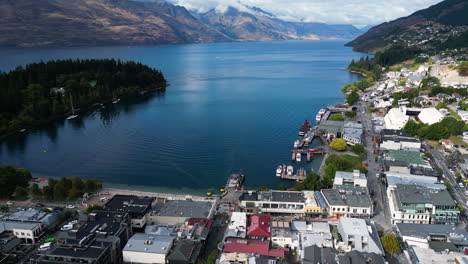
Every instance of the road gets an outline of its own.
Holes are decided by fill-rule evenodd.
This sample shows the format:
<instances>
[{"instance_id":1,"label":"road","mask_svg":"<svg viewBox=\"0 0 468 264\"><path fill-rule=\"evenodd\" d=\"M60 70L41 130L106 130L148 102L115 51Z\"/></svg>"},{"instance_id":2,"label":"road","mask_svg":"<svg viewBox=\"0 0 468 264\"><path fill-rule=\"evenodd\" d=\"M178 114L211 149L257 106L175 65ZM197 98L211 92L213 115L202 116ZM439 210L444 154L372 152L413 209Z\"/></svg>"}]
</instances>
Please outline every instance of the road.
<instances>
[{"instance_id":1,"label":"road","mask_svg":"<svg viewBox=\"0 0 468 264\"><path fill-rule=\"evenodd\" d=\"M433 148L424 142L423 143L423 147L432 154L433 160L435 163L442 171L445 176L445 180L451 184L455 188L452 188L452 195L458 204L462 205L466 209L468 209L466 202L467 201L466 196L464 192L464 188L458 188L458 183L454 174L450 172L446 159L443 153Z\"/></svg>"},{"instance_id":2,"label":"road","mask_svg":"<svg viewBox=\"0 0 468 264\"><path fill-rule=\"evenodd\" d=\"M382 173L379 164L374 160L378 155L374 153L375 150L373 140L375 135L373 128L372 121L368 112L367 106L365 102L361 101L357 103L358 116L363 126L365 142L363 142L367 152L368 174L367 173L368 187L369 191L374 193L373 199L375 202L374 215L372 218L378 225L384 228L384 230L390 230L392 226L391 227L390 214L385 189L380 179L377 175Z\"/></svg>"}]
</instances>

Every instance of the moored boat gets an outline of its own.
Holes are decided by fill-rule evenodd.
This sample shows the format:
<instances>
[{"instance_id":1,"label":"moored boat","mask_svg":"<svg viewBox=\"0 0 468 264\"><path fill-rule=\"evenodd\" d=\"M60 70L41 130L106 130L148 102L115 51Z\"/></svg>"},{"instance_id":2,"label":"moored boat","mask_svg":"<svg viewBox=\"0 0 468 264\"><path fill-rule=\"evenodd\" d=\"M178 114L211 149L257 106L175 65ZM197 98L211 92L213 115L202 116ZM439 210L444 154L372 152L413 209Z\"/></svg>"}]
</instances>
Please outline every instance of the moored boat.
<instances>
[{"instance_id":1,"label":"moored boat","mask_svg":"<svg viewBox=\"0 0 468 264\"><path fill-rule=\"evenodd\" d=\"M287 166L287 175L292 175L293 173L293 166Z\"/></svg>"},{"instance_id":2,"label":"moored boat","mask_svg":"<svg viewBox=\"0 0 468 264\"><path fill-rule=\"evenodd\" d=\"M301 162L301 154L300 153L296 153L296 160L297 162Z\"/></svg>"},{"instance_id":3,"label":"moored boat","mask_svg":"<svg viewBox=\"0 0 468 264\"><path fill-rule=\"evenodd\" d=\"M276 170L276 176L279 177L280 177L283 171L283 167L280 165L279 165Z\"/></svg>"},{"instance_id":4,"label":"moored boat","mask_svg":"<svg viewBox=\"0 0 468 264\"><path fill-rule=\"evenodd\" d=\"M300 141L298 140L297 139L294 143L294 148L298 148L300 144Z\"/></svg>"}]
</instances>

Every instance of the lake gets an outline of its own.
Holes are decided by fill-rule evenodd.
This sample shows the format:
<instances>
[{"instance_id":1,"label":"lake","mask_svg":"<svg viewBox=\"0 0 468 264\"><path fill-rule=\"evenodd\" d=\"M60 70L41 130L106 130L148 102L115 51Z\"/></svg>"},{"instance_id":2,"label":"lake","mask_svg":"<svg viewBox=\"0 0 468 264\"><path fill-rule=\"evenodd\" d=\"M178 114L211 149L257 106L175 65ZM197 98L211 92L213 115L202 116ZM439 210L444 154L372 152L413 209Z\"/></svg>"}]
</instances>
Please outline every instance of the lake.
<instances>
[{"instance_id":1,"label":"lake","mask_svg":"<svg viewBox=\"0 0 468 264\"><path fill-rule=\"evenodd\" d=\"M92 110L71 121L58 121L8 138L0 143L0 163L26 168L32 171L34 176L45 177L77 176L94 178L120 186L129 185L168 191L204 192L209 188L217 188L225 183L228 174L242 170L246 176L246 185L250 187L266 186L277 187L282 181L274 176L277 165L291 162L291 150L301 124L307 119L314 121L318 110L332 104L342 103L344 97L340 90L343 85L361 79L358 75L343 70L352 59L357 59L363 55L343 46L347 41L335 40L313 41L255 42L126 47L40 48L23 49L9 48L0 49L0 69L6 71L27 63L68 58L115 58L139 61L161 70L170 84L165 93L145 95L141 97L124 99L118 104L112 104ZM307 165L305 161L301 166L317 171L320 163L320 157Z\"/></svg>"}]
</instances>

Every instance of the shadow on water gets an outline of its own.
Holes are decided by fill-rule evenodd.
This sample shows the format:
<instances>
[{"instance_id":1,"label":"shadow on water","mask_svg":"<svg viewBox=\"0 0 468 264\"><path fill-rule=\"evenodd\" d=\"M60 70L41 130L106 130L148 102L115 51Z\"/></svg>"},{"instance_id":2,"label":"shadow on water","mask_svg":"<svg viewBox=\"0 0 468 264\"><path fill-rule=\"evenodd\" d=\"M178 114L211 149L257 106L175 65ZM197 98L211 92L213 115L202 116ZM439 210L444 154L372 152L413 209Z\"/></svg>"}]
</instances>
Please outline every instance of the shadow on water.
<instances>
[{"instance_id":1,"label":"shadow on water","mask_svg":"<svg viewBox=\"0 0 468 264\"><path fill-rule=\"evenodd\" d=\"M97 117L100 119L104 126L110 126L113 120L117 119L121 113L130 114L154 99L160 99L164 97L164 92L158 91L144 94L139 96L127 98L118 104L109 103L102 106L95 107L81 114L78 118L71 120L61 119L30 129L25 133L18 133L10 136L1 141L0 142L0 155L2 154L4 145L9 155L13 155L24 154L27 148L28 137L31 135L45 135L49 139L51 143L56 143L59 135L59 131L68 123L74 130L78 131L86 128L86 120L90 118Z\"/></svg>"}]
</instances>

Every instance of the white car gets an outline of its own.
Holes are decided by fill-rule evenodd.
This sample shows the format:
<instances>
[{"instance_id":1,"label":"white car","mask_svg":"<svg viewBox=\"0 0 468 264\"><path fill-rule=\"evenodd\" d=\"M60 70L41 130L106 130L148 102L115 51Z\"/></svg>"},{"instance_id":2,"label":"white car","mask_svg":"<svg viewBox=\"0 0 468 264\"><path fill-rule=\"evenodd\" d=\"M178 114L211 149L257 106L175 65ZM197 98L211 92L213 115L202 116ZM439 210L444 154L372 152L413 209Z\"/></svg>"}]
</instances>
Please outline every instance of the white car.
<instances>
[{"instance_id":1,"label":"white car","mask_svg":"<svg viewBox=\"0 0 468 264\"><path fill-rule=\"evenodd\" d=\"M464 184L460 182L458 185L462 188L464 188Z\"/></svg>"},{"instance_id":2,"label":"white car","mask_svg":"<svg viewBox=\"0 0 468 264\"><path fill-rule=\"evenodd\" d=\"M468 197L468 190L466 190L465 192L465 196L466 194Z\"/></svg>"},{"instance_id":3,"label":"white car","mask_svg":"<svg viewBox=\"0 0 468 264\"><path fill-rule=\"evenodd\" d=\"M66 231L71 230L73 229L73 225L71 224L66 224L68 225L64 225L61 229L62 231Z\"/></svg>"},{"instance_id":4,"label":"white car","mask_svg":"<svg viewBox=\"0 0 468 264\"><path fill-rule=\"evenodd\" d=\"M13 204L13 202L9 201L5 204L8 206L14 205Z\"/></svg>"},{"instance_id":5,"label":"white car","mask_svg":"<svg viewBox=\"0 0 468 264\"><path fill-rule=\"evenodd\" d=\"M69 209L74 209L75 207L75 205L67 205L66 208Z\"/></svg>"}]
</instances>

